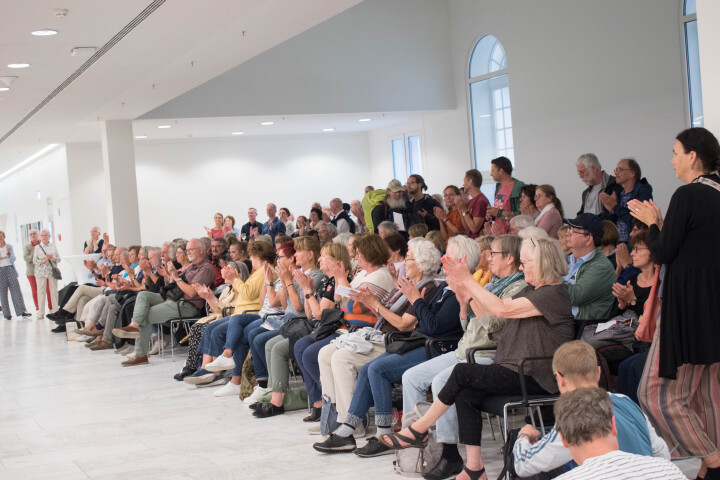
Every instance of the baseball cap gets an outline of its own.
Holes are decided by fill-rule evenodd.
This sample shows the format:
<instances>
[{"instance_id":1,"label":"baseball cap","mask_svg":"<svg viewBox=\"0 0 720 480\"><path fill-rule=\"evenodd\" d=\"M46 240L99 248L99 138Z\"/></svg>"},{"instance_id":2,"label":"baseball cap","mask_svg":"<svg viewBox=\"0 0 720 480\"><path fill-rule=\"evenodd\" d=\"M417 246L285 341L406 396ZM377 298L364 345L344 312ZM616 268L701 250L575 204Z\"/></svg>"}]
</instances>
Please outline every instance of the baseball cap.
<instances>
[{"instance_id":1,"label":"baseball cap","mask_svg":"<svg viewBox=\"0 0 720 480\"><path fill-rule=\"evenodd\" d=\"M602 239L604 235L604 231L602 221L598 216L590 213L584 213L579 215L574 219L564 219L563 222L571 227L588 231L595 239Z\"/></svg>"}]
</instances>

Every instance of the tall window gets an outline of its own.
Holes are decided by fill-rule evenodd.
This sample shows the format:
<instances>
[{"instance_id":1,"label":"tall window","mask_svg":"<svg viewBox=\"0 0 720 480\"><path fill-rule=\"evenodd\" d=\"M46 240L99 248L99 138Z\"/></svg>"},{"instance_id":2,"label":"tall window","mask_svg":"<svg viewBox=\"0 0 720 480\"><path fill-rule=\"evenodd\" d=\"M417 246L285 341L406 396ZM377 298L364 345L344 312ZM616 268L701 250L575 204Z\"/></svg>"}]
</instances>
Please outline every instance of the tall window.
<instances>
[{"instance_id":1,"label":"tall window","mask_svg":"<svg viewBox=\"0 0 720 480\"><path fill-rule=\"evenodd\" d=\"M686 68L688 92L690 123L692 127L700 127L704 126L704 121L702 101L702 90L700 74L700 68L697 25L696 4L696 0L685 0L683 14L683 21L684 27Z\"/></svg>"},{"instance_id":2,"label":"tall window","mask_svg":"<svg viewBox=\"0 0 720 480\"><path fill-rule=\"evenodd\" d=\"M420 133L416 133L405 134L391 139L391 148L393 160L393 172L395 178L403 182L412 174L422 174L422 165L421 140Z\"/></svg>"},{"instance_id":3,"label":"tall window","mask_svg":"<svg viewBox=\"0 0 720 480\"><path fill-rule=\"evenodd\" d=\"M513 144L511 112L506 55L501 43L492 34L481 38L476 44L470 57L468 78L472 129L472 140L475 165L479 171L490 171L490 161L497 156L506 156L514 163L514 148Z\"/></svg>"}]
</instances>

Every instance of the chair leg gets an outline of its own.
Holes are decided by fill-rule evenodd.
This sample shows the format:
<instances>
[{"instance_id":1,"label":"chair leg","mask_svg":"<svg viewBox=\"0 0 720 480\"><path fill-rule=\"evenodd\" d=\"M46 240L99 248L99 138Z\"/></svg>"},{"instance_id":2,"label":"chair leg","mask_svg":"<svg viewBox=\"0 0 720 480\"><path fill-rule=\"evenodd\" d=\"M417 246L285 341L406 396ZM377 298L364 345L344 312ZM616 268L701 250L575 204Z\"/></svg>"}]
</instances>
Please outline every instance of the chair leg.
<instances>
[{"instance_id":1,"label":"chair leg","mask_svg":"<svg viewBox=\"0 0 720 480\"><path fill-rule=\"evenodd\" d=\"M494 428L489 413L485 412L485 415L489 425L491 429L491 433L492 435L493 441L496 441L496 436L494 432Z\"/></svg>"}]
</instances>

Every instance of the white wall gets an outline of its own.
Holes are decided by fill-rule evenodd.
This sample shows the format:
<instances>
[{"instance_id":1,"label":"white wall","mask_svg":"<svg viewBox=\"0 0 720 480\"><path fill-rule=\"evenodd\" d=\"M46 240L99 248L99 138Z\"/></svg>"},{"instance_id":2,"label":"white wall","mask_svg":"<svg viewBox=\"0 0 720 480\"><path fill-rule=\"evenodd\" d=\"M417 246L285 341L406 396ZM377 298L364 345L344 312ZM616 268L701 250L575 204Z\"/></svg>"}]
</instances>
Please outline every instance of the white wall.
<instances>
[{"instance_id":1,"label":"white wall","mask_svg":"<svg viewBox=\"0 0 720 480\"><path fill-rule=\"evenodd\" d=\"M391 130L413 129L420 122L423 128L426 164L425 177L434 193L447 184L460 182L464 171L472 166L467 104L467 64L472 47L482 35L493 34L502 42L508 57L517 178L528 181L554 184L569 214L578 211L583 185L576 176L574 162L578 155L589 151L597 153L607 171L611 172L620 156L635 155L655 190L656 199L665 208L674 189L679 186L669 162L673 137L686 126L679 0L607 0L547 1L519 0L452 0L449 5L457 111L428 113L424 118ZM372 181L377 184L385 183L392 172L388 129L371 132Z\"/></svg>"},{"instance_id":2,"label":"white wall","mask_svg":"<svg viewBox=\"0 0 720 480\"><path fill-rule=\"evenodd\" d=\"M720 91L717 87L720 83L720 61L718 57L716 48L720 45L720 3L715 0L697 0L698 33L703 103L704 126L712 131L716 136L720 135Z\"/></svg>"},{"instance_id":3,"label":"white wall","mask_svg":"<svg viewBox=\"0 0 720 480\"><path fill-rule=\"evenodd\" d=\"M80 241L73 243L73 254L82 254L82 243L89 238L90 229L94 226L98 226L102 232L107 232L107 218L105 184L103 173L103 165L102 150L100 144L66 144L68 178L70 193L70 206L72 210L72 226L75 236Z\"/></svg>"},{"instance_id":4,"label":"white wall","mask_svg":"<svg viewBox=\"0 0 720 480\"><path fill-rule=\"evenodd\" d=\"M173 237L191 237L204 235L203 226L212 226L213 214L218 211L225 215L233 215L240 226L247 222L247 208L253 206L259 210L258 221L266 221L265 207L268 202L287 208L296 216L309 214L310 205L317 200L326 206L331 198L338 196L348 202L353 198L361 198L364 186L370 182L367 133L312 136L263 137L223 140L196 140L192 141L144 143L136 146L136 155L142 244L158 244Z\"/></svg>"},{"instance_id":5,"label":"white wall","mask_svg":"<svg viewBox=\"0 0 720 480\"><path fill-rule=\"evenodd\" d=\"M65 146L60 146L40 158L20 172L0 180L0 218L6 218L5 225L0 224L0 229L6 232L6 241L15 247L17 258L16 267L21 275L25 275L25 264L22 258L22 247L20 229L20 225L41 221L44 229L48 227L48 212L52 212L55 237L61 256L72 255L73 235L69 202L69 194ZM40 200L36 198L36 191L40 191ZM52 205L47 205L50 198Z\"/></svg>"}]
</instances>

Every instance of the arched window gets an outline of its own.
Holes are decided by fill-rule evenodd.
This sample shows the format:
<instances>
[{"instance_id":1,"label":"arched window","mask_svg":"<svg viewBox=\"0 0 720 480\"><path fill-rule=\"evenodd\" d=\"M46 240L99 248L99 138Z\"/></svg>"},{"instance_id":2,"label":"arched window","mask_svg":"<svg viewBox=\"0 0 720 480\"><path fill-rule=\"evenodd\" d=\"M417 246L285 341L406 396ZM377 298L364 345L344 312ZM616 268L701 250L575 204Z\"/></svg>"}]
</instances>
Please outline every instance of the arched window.
<instances>
[{"instance_id":1,"label":"arched window","mask_svg":"<svg viewBox=\"0 0 720 480\"><path fill-rule=\"evenodd\" d=\"M472 140L475 165L478 170L486 172L490 170L490 161L499 156L506 156L514 163L514 154L507 66L507 60L504 49L498 39L490 34L481 38L476 44L470 56L468 78L472 132Z\"/></svg>"},{"instance_id":2,"label":"arched window","mask_svg":"<svg viewBox=\"0 0 720 480\"><path fill-rule=\"evenodd\" d=\"M683 17L684 31L686 68L690 122L691 127L700 127L704 126L704 121L702 101L702 91L700 73L696 4L696 0L685 0L683 10Z\"/></svg>"}]
</instances>

